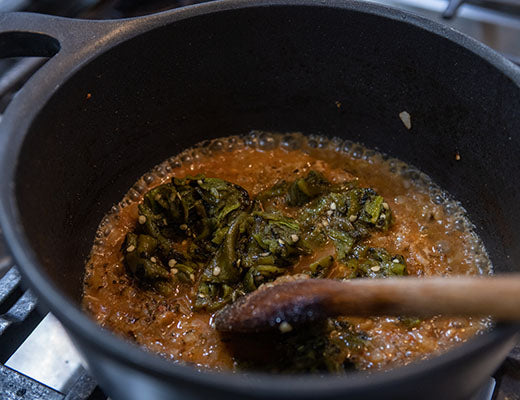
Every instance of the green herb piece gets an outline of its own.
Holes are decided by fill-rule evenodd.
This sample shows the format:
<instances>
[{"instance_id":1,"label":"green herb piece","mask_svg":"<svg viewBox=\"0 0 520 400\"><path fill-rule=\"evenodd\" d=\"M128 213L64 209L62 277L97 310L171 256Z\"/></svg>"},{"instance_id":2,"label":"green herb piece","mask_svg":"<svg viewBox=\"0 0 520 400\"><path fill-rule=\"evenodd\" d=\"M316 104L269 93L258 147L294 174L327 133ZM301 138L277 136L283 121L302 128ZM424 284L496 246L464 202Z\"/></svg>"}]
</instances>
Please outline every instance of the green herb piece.
<instances>
[{"instance_id":1,"label":"green herb piece","mask_svg":"<svg viewBox=\"0 0 520 400\"><path fill-rule=\"evenodd\" d=\"M351 257L345 262L350 272L349 278L355 278L362 277L377 278L395 276L402 276L407 275L406 264L404 258L399 255L392 256L387 250L380 248L374 248L358 245L353 251Z\"/></svg>"},{"instance_id":2,"label":"green herb piece","mask_svg":"<svg viewBox=\"0 0 520 400\"><path fill-rule=\"evenodd\" d=\"M124 247L125 259L130 272L138 278L143 280L150 284L158 280L167 280L169 277L168 271L164 267L161 261L152 256L150 250L155 249L156 243L155 239L145 235L128 234Z\"/></svg>"},{"instance_id":3,"label":"green herb piece","mask_svg":"<svg viewBox=\"0 0 520 400\"><path fill-rule=\"evenodd\" d=\"M312 170L306 177L298 179L291 184L288 190L287 199L287 204L290 206L300 206L308 202L319 195L325 192L329 188L330 184L323 176L321 173Z\"/></svg>"},{"instance_id":4,"label":"green herb piece","mask_svg":"<svg viewBox=\"0 0 520 400\"><path fill-rule=\"evenodd\" d=\"M188 265L183 263L177 263L174 267L176 271L174 274L175 275L177 279L184 283L193 283L195 279L196 268L193 266Z\"/></svg>"},{"instance_id":5,"label":"green herb piece","mask_svg":"<svg viewBox=\"0 0 520 400\"><path fill-rule=\"evenodd\" d=\"M360 216L360 220L369 223L382 230L386 231L389 227L391 223L391 213L387 212L389 210L388 206L385 202L384 204L384 200L381 196L374 194L368 198L364 205L363 211Z\"/></svg>"},{"instance_id":6,"label":"green herb piece","mask_svg":"<svg viewBox=\"0 0 520 400\"><path fill-rule=\"evenodd\" d=\"M274 212L270 213L262 212L253 212L254 222L251 232L251 236L261 251L260 253L267 252L271 254L275 259L274 263L278 265L288 265L293 263L302 252L298 247L299 235L300 231L298 222L291 218L285 216L280 212ZM258 255L258 247L252 246L249 250L249 258Z\"/></svg>"},{"instance_id":7,"label":"green herb piece","mask_svg":"<svg viewBox=\"0 0 520 400\"><path fill-rule=\"evenodd\" d=\"M224 241L208 264L203 273L203 277L204 281L216 283L235 283L239 281L241 276L241 272L237 262L238 258L237 251L242 247L239 242L242 240L241 234L245 232L248 227L249 219L249 214L242 212L232 221L228 228Z\"/></svg>"},{"instance_id":8,"label":"green herb piece","mask_svg":"<svg viewBox=\"0 0 520 400\"><path fill-rule=\"evenodd\" d=\"M328 270L332 265L334 261L334 257L332 256L327 256L323 258L311 264L310 263L309 269L313 278L319 278L323 277L327 274Z\"/></svg>"},{"instance_id":9,"label":"green herb piece","mask_svg":"<svg viewBox=\"0 0 520 400\"><path fill-rule=\"evenodd\" d=\"M212 312L217 310L236 299L236 291L230 285L224 284L216 284L208 282L202 282L199 286L197 296L195 302L195 310L202 309Z\"/></svg>"},{"instance_id":10,"label":"green herb piece","mask_svg":"<svg viewBox=\"0 0 520 400\"><path fill-rule=\"evenodd\" d=\"M286 271L286 269L277 267L272 265L260 265L249 268L245 276L243 281L245 290L249 292L256 290L261 284L272 280L279 276L283 275Z\"/></svg>"},{"instance_id":11,"label":"green herb piece","mask_svg":"<svg viewBox=\"0 0 520 400\"><path fill-rule=\"evenodd\" d=\"M276 210L276 207L285 204L289 185L286 181L282 181L277 183L271 187L264 190L257 194L255 198L255 204L254 209L257 211L269 211Z\"/></svg>"},{"instance_id":12,"label":"green herb piece","mask_svg":"<svg viewBox=\"0 0 520 400\"><path fill-rule=\"evenodd\" d=\"M382 202L383 204L383 197L376 195L366 200L364 205L363 212L360 217L360 220L370 223L375 225L383 209Z\"/></svg>"},{"instance_id":13,"label":"green herb piece","mask_svg":"<svg viewBox=\"0 0 520 400\"><path fill-rule=\"evenodd\" d=\"M347 232L342 231L333 229L327 229L327 235L333 240L336 251L337 258L340 260L345 260L352 250L356 242L356 240L352 235Z\"/></svg>"}]
</instances>

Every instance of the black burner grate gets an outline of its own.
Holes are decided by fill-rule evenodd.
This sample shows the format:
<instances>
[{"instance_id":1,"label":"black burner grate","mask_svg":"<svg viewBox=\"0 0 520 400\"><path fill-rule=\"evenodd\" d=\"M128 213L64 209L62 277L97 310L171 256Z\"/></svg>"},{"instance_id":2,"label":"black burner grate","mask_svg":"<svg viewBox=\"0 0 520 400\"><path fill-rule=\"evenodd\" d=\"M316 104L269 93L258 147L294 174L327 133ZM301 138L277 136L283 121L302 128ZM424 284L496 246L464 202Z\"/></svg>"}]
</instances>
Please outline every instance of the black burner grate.
<instances>
[{"instance_id":1,"label":"black burner grate","mask_svg":"<svg viewBox=\"0 0 520 400\"><path fill-rule=\"evenodd\" d=\"M495 10L502 10L510 13L514 13L520 16L520 0L449 0L445 10L442 15L444 18L449 19L454 18L459 8L465 3L475 4Z\"/></svg>"},{"instance_id":2,"label":"black burner grate","mask_svg":"<svg viewBox=\"0 0 520 400\"><path fill-rule=\"evenodd\" d=\"M99 400L107 398L97 386L94 380L83 370L79 375L66 393L61 393L18 372L4 365L9 358L28 337L42 320L46 313L36 307L37 300L30 290L23 290L20 274L16 268L12 267L0 280L0 341L1 345L0 350L0 398L4 400L36 399L47 400Z\"/></svg>"}]
</instances>

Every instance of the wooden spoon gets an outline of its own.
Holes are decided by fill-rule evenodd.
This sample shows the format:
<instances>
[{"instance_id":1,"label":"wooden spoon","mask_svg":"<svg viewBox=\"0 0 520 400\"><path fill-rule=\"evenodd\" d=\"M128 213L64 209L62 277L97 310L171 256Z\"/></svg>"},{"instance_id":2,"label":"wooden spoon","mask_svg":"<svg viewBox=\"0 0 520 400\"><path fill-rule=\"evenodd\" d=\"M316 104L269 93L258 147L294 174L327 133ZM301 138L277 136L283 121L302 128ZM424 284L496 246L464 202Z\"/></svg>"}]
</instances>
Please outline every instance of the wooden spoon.
<instances>
[{"instance_id":1,"label":"wooden spoon","mask_svg":"<svg viewBox=\"0 0 520 400\"><path fill-rule=\"evenodd\" d=\"M223 332L263 332L278 329L283 332L291 330L295 325L337 316L371 316L382 315L426 317L440 314L454 316L491 316L498 321L520 321L520 274L510 274L491 277L457 277L364 279L341 281L325 279L303 279L273 284L267 284L222 309L215 317L215 328Z\"/></svg>"}]
</instances>

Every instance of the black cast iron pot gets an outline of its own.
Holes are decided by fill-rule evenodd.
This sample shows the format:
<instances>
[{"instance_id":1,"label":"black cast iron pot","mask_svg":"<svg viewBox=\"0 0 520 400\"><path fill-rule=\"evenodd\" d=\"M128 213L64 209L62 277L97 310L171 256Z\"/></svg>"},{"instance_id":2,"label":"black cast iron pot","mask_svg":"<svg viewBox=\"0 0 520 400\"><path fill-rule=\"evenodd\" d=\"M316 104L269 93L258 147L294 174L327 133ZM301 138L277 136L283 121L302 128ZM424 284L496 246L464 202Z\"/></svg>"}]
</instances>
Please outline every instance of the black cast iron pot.
<instances>
[{"instance_id":1,"label":"black cast iron pot","mask_svg":"<svg viewBox=\"0 0 520 400\"><path fill-rule=\"evenodd\" d=\"M66 327L102 388L114 399L167 399L182 398L243 399L379 399L461 399L469 395L496 369L515 342L518 326L503 325L436 358L384 373L320 377L269 376L203 372L166 361L145 352L96 326L79 308L84 264L101 218L147 169L200 140L257 130L298 131L358 141L419 167L464 204L486 245L498 273L520 269L520 160L520 72L515 66L480 43L437 24L390 8L352 1L257 0L253 1L225 0L129 20L100 22L71 20L27 14L0 15L0 56L53 56L25 86L9 106L0 127L0 217L5 236L27 282ZM407 131L397 115L405 109L412 115L412 129Z\"/></svg>"}]
</instances>

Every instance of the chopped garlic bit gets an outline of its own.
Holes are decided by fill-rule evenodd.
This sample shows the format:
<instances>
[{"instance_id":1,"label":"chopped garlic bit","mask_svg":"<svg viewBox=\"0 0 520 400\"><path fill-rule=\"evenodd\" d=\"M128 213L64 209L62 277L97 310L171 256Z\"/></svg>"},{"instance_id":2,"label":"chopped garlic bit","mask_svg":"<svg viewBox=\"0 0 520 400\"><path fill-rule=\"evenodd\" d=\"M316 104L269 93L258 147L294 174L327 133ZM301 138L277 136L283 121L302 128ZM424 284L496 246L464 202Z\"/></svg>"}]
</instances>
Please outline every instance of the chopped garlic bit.
<instances>
[{"instance_id":1,"label":"chopped garlic bit","mask_svg":"<svg viewBox=\"0 0 520 400\"><path fill-rule=\"evenodd\" d=\"M170 259L168 262L168 266L171 268L173 268L177 263L178 262L174 259Z\"/></svg>"},{"instance_id":2,"label":"chopped garlic bit","mask_svg":"<svg viewBox=\"0 0 520 400\"><path fill-rule=\"evenodd\" d=\"M349 217L349 221L351 222L355 222L357 220L357 216L356 215L352 215Z\"/></svg>"},{"instance_id":3,"label":"chopped garlic bit","mask_svg":"<svg viewBox=\"0 0 520 400\"><path fill-rule=\"evenodd\" d=\"M195 280L195 276L192 272L189 276L190 278L190 280L194 281Z\"/></svg>"},{"instance_id":4,"label":"chopped garlic bit","mask_svg":"<svg viewBox=\"0 0 520 400\"><path fill-rule=\"evenodd\" d=\"M176 275L178 273L178 269L177 268L173 268L169 271L174 275Z\"/></svg>"},{"instance_id":5,"label":"chopped garlic bit","mask_svg":"<svg viewBox=\"0 0 520 400\"><path fill-rule=\"evenodd\" d=\"M150 260L152 263L156 263L157 261L158 260L154 257L151 257Z\"/></svg>"},{"instance_id":6,"label":"chopped garlic bit","mask_svg":"<svg viewBox=\"0 0 520 400\"><path fill-rule=\"evenodd\" d=\"M284 321L279 325L279 329L281 333L287 333L293 330L293 328L288 322Z\"/></svg>"},{"instance_id":7,"label":"chopped garlic bit","mask_svg":"<svg viewBox=\"0 0 520 400\"><path fill-rule=\"evenodd\" d=\"M133 252L135 250L135 246L133 245L129 245L131 246L128 246L126 250L128 251L126 252Z\"/></svg>"},{"instance_id":8,"label":"chopped garlic bit","mask_svg":"<svg viewBox=\"0 0 520 400\"><path fill-rule=\"evenodd\" d=\"M142 215L140 215L138 219L139 224L145 224L147 219L146 220L146 216Z\"/></svg>"},{"instance_id":9,"label":"chopped garlic bit","mask_svg":"<svg viewBox=\"0 0 520 400\"><path fill-rule=\"evenodd\" d=\"M213 269L213 271L212 272L214 276L218 276L221 272L221 268L217 266Z\"/></svg>"},{"instance_id":10,"label":"chopped garlic bit","mask_svg":"<svg viewBox=\"0 0 520 400\"><path fill-rule=\"evenodd\" d=\"M299 239L298 235L294 234L291 235L291 239L295 244Z\"/></svg>"},{"instance_id":11,"label":"chopped garlic bit","mask_svg":"<svg viewBox=\"0 0 520 400\"><path fill-rule=\"evenodd\" d=\"M403 112L399 113L399 117L407 129L410 130L412 126L411 121L411 115L406 111L401 111Z\"/></svg>"},{"instance_id":12,"label":"chopped garlic bit","mask_svg":"<svg viewBox=\"0 0 520 400\"><path fill-rule=\"evenodd\" d=\"M372 269L371 270L375 272L377 272L382 268L379 266L374 266L370 268Z\"/></svg>"},{"instance_id":13,"label":"chopped garlic bit","mask_svg":"<svg viewBox=\"0 0 520 400\"><path fill-rule=\"evenodd\" d=\"M330 210L336 210L337 207L336 202L335 204L334 202L330 204Z\"/></svg>"}]
</instances>

